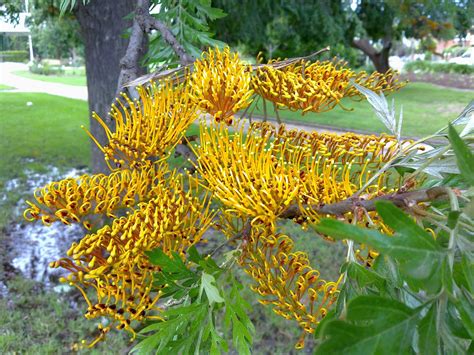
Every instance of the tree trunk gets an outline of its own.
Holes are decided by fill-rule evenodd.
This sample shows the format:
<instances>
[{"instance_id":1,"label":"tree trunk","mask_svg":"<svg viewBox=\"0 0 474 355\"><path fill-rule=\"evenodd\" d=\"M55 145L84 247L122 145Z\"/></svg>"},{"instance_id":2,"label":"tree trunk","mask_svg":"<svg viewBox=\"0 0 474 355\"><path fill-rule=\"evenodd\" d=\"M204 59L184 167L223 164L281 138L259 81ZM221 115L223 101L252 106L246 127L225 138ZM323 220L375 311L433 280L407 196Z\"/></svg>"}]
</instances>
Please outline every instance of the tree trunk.
<instances>
[{"instance_id":1,"label":"tree trunk","mask_svg":"<svg viewBox=\"0 0 474 355\"><path fill-rule=\"evenodd\" d=\"M392 44L390 39L387 38L383 40L383 47L381 51L377 52L367 39L353 40L352 45L356 48L360 49L363 53L367 55L373 63L375 68L378 72L383 73L387 72L390 68L389 63L389 55Z\"/></svg>"},{"instance_id":2,"label":"tree trunk","mask_svg":"<svg viewBox=\"0 0 474 355\"><path fill-rule=\"evenodd\" d=\"M83 6L82 1L78 1L78 6L75 14L80 26L85 48L85 61L87 81L89 110L91 115L94 111L111 127L111 121L108 116L109 108L115 97L120 69L120 60L124 56L128 43L128 39L124 37L127 29L131 27L133 20L124 18L134 12L136 5L136 1L128 0L92 0ZM107 172L103 154L92 141L92 154L91 167L93 172ZM103 128L90 115L90 133L103 145L108 142ZM144 35L143 51L146 49L147 39ZM145 74L144 68L140 74Z\"/></svg>"},{"instance_id":3,"label":"tree trunk","mask_svg":"<svg viewBox=\"0 0 474 355\"><path fill-rule=\"evenodd\" d=\"M389 58L388 51L386 51L382 50L382 51L377 53L373 56L369 56L369 57L373 63L375 68L377 72L383 73L387 72L390 68L389 63Z\"/></svg>"}]
</instances>

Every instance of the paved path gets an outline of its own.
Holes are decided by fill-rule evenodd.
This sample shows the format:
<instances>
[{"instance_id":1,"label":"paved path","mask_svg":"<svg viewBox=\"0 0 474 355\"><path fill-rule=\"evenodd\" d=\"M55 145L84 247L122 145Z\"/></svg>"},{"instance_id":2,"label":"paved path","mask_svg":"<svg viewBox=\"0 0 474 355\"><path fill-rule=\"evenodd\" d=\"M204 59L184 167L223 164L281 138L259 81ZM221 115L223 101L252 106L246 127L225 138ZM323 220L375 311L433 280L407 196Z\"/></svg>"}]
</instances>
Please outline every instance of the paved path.
<instances>
[{"instance_id":1,"label":"paved path","mask_svg":"<svg viewBox=\"0 0 474 355\"><path fill-rule=\"evenodd\" d=\"M74 99L87 100L87 87L76 86L47 82L25 78L14 74L13 71L19 71L28 70L27 64L4 62L0 64L0 83L14 87L16 92L37 92L66 97Z\"/></svg>"}]
</instances>

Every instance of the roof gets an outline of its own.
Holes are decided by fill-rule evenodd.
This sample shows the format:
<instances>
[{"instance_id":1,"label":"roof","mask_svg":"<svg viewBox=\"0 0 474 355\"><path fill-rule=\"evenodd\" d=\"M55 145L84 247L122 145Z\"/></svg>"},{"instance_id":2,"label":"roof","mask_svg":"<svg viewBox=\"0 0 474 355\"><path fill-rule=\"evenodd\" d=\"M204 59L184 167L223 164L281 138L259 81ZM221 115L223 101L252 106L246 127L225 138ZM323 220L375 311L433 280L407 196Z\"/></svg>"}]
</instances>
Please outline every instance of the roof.
<instances>
[{"instance_id":1,"label":"roof","mask_svg":"<svg viewBox=\"0 0 474 355\"><path fill-rule=\"evenodd\" d=\"M0 33L22 35L26 35L30 34L30 31L28 27L26 27L25 21L27 16L30 14L26 13L20 13L19 16L19 20L18 24L7 22L9 21L5 18L1 18L0 16Z\"/></svg>"}]
</instances>

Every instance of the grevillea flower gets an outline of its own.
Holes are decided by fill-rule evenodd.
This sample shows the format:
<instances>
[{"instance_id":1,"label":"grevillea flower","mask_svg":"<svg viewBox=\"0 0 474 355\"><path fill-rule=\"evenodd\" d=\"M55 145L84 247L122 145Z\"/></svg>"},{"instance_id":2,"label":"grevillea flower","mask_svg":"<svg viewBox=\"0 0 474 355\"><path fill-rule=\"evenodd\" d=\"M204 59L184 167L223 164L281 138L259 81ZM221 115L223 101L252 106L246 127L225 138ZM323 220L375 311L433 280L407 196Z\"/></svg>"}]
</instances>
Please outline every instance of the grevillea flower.
<instances>
[{"instance_id":1,"label":"grevillea flower","mask_svg":"<svg viewBox=\"0 0 474 355\"><path fill-rule=\"evenodd\" d=\"M60 267L70 271L69 275L62 279L80 290L88 305L87 318L107 317L111 322L106 326L98 326L102 333L91 345L102 339L114 324L117 329L125 329L134 335L133 322L159 318L160 307L156 306L161 294L152 287L153 273L161 271L159 267L151 264L144 252L159 247L170 256L173 251L183 256L187 248L199 242L210 224L213 214L209 207L208 197L199 198L194 188L185 191L183 177L172 175L168 180L160 182L154 189L154 198L148 202L140 204L138 209L128 216L115 219L111 226L105 226L93 234L89 234L77 243L73 243L68 252L68 257L51 263L51 267ZM85 289L95 290L94 298L89 296Z\"/></svg>"},{"instance_id":2,"label":"grevillea flower","mask_svg":"<svg viewBox=\"0 0 474 355\"><path fill-rule=\"evenodd\" d=\"M402 142L398 142L394 137L383 134L379 136L350 133L343 134L310 132L293 130L289 131L282 125L277 129L269 123L255 123L252 129L258 129L262 135L268 135L276 142L287 142L287 147L305 147L305 156L299 166L293 166L298 170L300 189L298 200L300 211L314 222L318 221L321 217L315 208L308 208L309 205L320 206L337 202L352 196L362 188L375 172L396 155ZM394 192L387 188L390 173L384 173L362 192L365 199L370 199L379 195Z\"/></svg>"},{"instance_id":3,"label":"grevillea flower","mask_svg":"<svg viewBox=\"0 0 474 355\"><path fill-rule=\"evenodd\" d=\"M263 98L275 103L281 108L288 108L292 110L302 110L302 114L309 112L323 112L333 109L345 97L363 97L356 88L351 85L351 80L374 91L381 91L388 92L399 89L402 85L396 80L392 71L382 74L376 72L370 75L364 72L356 73L346 67L344 62L318 61L313 63L301 61L279 69L269 65L258 68L252 82L254 91Z\"/></svg>"},{"instance_id":4,"label":"grevillea flower","mask_svg":"<svg viewBox=\"0 0 474 355\"><path fill-rule=\"evenodd\" d=\"M243 126L239 120L233 127L237 130L236 134L231 134L225 125L221 123L211 123L209 128L205 123L201 123L200 130L200 145L195 149L198 160L197 169L207 183L207 186L226 207L226 213L233 213L239 216L251 216L255 221L260 220L272 224L275 220L297 196L300 188L299 177L291 168L292 165L299 165L304 155L304 149L288 146L286 142L273 144L271 134L251 129L245 134L243 130Z\"/></svg>"},{"instance_id":5,"label":"grevillea flower","mask_svg":"<svg viewBox=\"0 0 474 355\"><path fill-rule=\"evenodd\" d=\"M377 91L390 91L400 88L391 71L385 74L356 74L339 62L297 62L285 67L259 66L252 80L252 68L243 63L227 48L211 50L195 63L192 75L181 85L170 80L138 89L140 99L133 101L125 95L113 106L110 114L115 121L115 132L111 131L98 116L94 116L104 128L109 142L103 147L89 134L103 152L111 170L120 169L108 175L101 174L54 182L35 192L36 203L30 202L24 216L29 220L41 219L46 226L58 220L64 223L81 222L89 229L94 215L104 214L115 220L71 246L66 257L50 264L70 271L62 282L68 282L82 293L88 305L87 319L108 318L109 324L99 325L100 335L90 345L102 340L113 326L134 333L135 323L150 319L160 319L160 290L153 286L153 275L160 272L160 267L150 263L145 252L159 247L169 256L174 251L184 259L187 249L201 240L215 214L210 208L210 194L202 195L200 187L206 188L221 204L221 228L227 237L232 237L236 220L249 221L250 231L242 238L240 264L256 283L251 288L262 297L261 303L271 305L276 313L287 319L296 320L306 333L312 333L336 299L341 278L333 282L324 281L317 270L311 267L307 254L293 250L291 237L277 233L278 219L291 209L297 209L295 222L302 224L318 222L321 217L318 209L322 206L344 200L357 193L359 198L370 199L389 192L387 171L373 179L372 174L393 158L403 145L392 137L348 133L343 135L287 130L282 124L278 129L266 123L252 124L245 133L243 121L232 122L234 114L250 105L253 89L265 99L292 110L320 112L333 108L345 97L361 97L350 81ZM197 157L195 165L199 178L168 171L167 163L159 162L169 157L170 150L182 139L186 129L197 118L199 107L216 118L209 126L200 122L200 143L192 148ZM338 217L376 228L386 228L374 213L355 210ZM377 252L369 250L356 250L356 257L370 266ZM296 347L304 347L303 335Z\"/></svg>"},{"instance_id":6,"label":"grevillea flower","mask_svg":"<svg viewBox=\"0 0 474 355\"><path fill-rule=\"evenodd\" d=\"M222 121L231 124L233 116L236 112L247 107L251 102L251 97L253 93L251 89L251 68L240 61L238 53L232 53L227 46L222 52L217 48L211 49L203 54L202 59L195 61L194 68L189 85L192 87L192 96L194 101L206 112L213 116L217 122Z\"/></svg>"},{"instance_id":7,"label":"grevillea flower","mask_svg":"<svg viewBox=\"0 0 474 355\"><path fill-rule=\"evenodd\" d=\"M248 217L273 224L277 217L286 210L290 204L299 203L302 214L314 221L321 219L316 210L312 209L307 205L319 206L340 201L354 194L370 179L371 173L393 157L399 147L395 138L388 136L361 135L350 133L341 135L329 133L312 133L285 130L283 125L278 129L267 123L254 123L245 135L240 121L232 126L238 131L232 135L222 124L213 124L208 128L201 124L200 144L196 149L198 160L197 169L217 198L225 205L227 213L232 213L242 218ZM389 174L385 172L363 192L368 199L391 191L386 191L386 184Z\"/></svg>"},{"instance_id":8,"label":"grevillea flower","mask_svg":"<svg viewBox=\"0 0 474 355\"><path fill-rule=\"evenodd\" d=\"M183 136L186 130L197 118L197 107L191 102L189 85L175 85L171 79L160 83L152 83L146 88L141 87L137 88L141 100L132 101L126 94L121 94L127 105L117 99L117 104L113 104L110 115L115 122L115 132L112 132L98 115L94 113L94 117L103 127L110 142L102 147L95 138L88 132L90 136L104 153L106 161L111 169L115 168L110 165L110 160L118 167L139 167L149 164L151 158L164 158L167 151L175 146Z\"/></svg>"},{"instance_id":9,"label":"grevillea flower","mask_svg":"<svg viewBox=\"0 0 474 355\"><path fill-rule=\"evenodd\" d=\"M296 320L306 333L313 333L317 325L327 313L329 308L336 300L339 293L338 286L343 277L334 282L328 282L320 278L320 272L311 267L306 253L293 251L293 240L285 235L271 233L270 229L260 226L254 226L251 234L245 245L241 259L241 264L246 272L256 282L251 288L262 297L260 303L272 306L274 312L288 320ZM296 346L299 349L304 347L304 332Z\"/></svg>"},{"instance_id":10,"label":"grevillea flower","mask_svg":"<svg viewBox=\"0 0 474 355\"><path fill-rule=\"evenodd\" d=\"M25 201L30 207L24 211L25 218L30 221L41 219L46 226L58 220L65 224L82 222L87 229L91 228L93 216L104 214L112 218L116 218L116 211L121 208L132 208L138 203L154 196L153 188L162 180L168 172L167 165L163 163L149 166L142 169L124 169L114 172L109 175L100 174L92 175L84 175L78 178L70 178L50 183L44 187L36 190L34 194L37 203Z\"/></svg>"}]
</instances>

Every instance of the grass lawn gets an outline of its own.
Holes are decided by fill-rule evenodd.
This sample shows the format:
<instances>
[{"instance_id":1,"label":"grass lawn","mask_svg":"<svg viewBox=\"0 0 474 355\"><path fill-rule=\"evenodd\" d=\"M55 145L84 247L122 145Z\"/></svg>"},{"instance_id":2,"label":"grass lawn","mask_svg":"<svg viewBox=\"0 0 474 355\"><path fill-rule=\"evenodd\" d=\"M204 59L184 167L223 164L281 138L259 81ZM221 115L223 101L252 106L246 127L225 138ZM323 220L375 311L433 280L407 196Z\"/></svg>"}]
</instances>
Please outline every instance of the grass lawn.
<instances>
[{"instance_id":1,"label":"grass lawn","mask_svg":"<svg viewBox=\"0 0 474 355\"><path fill-rule=\"evenodd\" d=\"M9 90L15 89L14 88L14 87L2 84L0 84L0 91Z\"/></svg>"},{"instance_id":2,"label":"grass lawn","mask_svg":"<svg viewBox=\"0 0 474 355\"><path fill-rule=\"evenodd\" d=\"M86 78L85 74L79 75L75 75L67 74L59 76L60 75L45 75L35 74L28 71L15 71L14 74L23 77L30 79L48 82L58 83L63 84L77 86L86 86L87 84Z\"/></svg>"},{"instance_id":3,"label":"grass lawn","mask_svg":"<svg viewBox=\"0 0 474 355\"><path fill-rule=\"evenodd\" d=\"M390 95L386 98L391 106L391 99L395 99L397 119L402 105L403 107L403 134L407 136L423 136L434 132L456 117L474 97L474 91L463 91L441 87L426 83L410 83L396 93ZM283 120L296 120L317 124L330 125L343 128L351 128L365 131L380 132L386 132L385 127L375 116L370 105L366 100L358 102L344 99L343 104L345 108L353 108L353 111L345 111L339 107L325 113L309 113L303 116L298 112L294 112L287 110L280 110L280 115ZM275 118L273 107L267 103L268 115ZM259 114L263 114L263 109L259 103Z\"/></svg>"},{"instance_id":4,"label":"grass lawn","mask_svg":"<svg viewBox=\"0 0 474 355\"><path fill-rule=\"evenodd\" d=\"M0 179L10 179L18 176L18 170L27 165L29 160L35 160L35 164L49 165L68 168L89 164L89 140L87 134L79 127L83 125L88 126L88 107L85 101L69 99L45 94L31 93L10 93L6 92L0 94L0 105L2 109L2 118L0 122L0 154L1 158L0 173ZM27 103L31 103L28 107Z\"/></svg>"}]
</instances>

